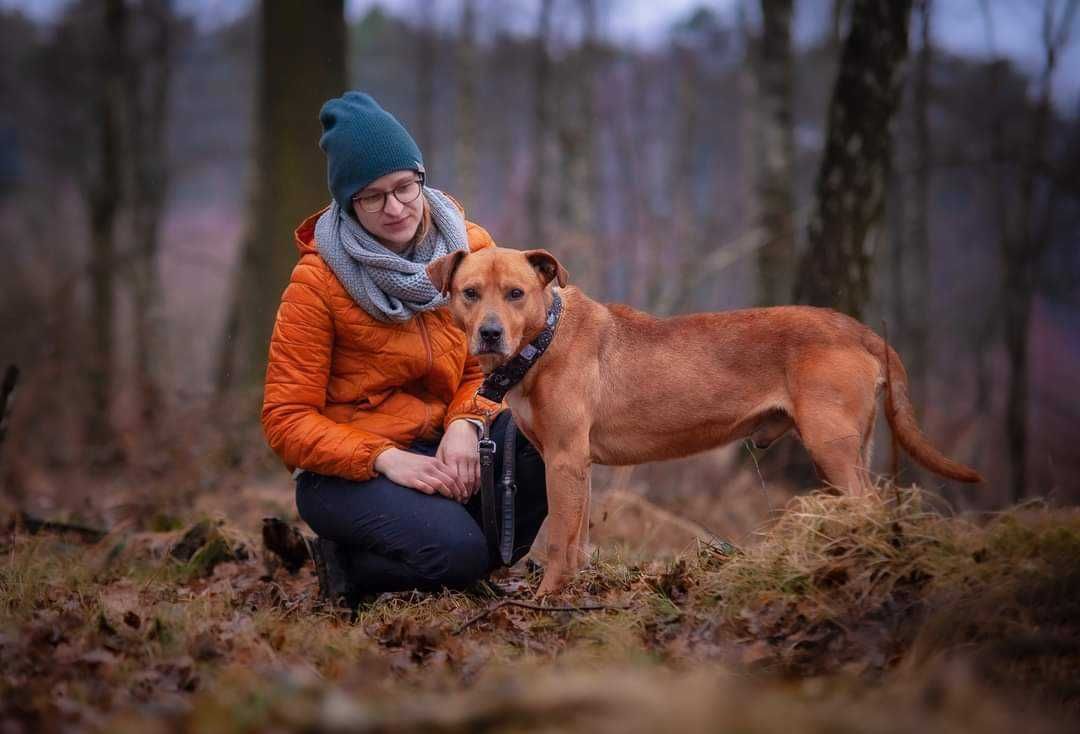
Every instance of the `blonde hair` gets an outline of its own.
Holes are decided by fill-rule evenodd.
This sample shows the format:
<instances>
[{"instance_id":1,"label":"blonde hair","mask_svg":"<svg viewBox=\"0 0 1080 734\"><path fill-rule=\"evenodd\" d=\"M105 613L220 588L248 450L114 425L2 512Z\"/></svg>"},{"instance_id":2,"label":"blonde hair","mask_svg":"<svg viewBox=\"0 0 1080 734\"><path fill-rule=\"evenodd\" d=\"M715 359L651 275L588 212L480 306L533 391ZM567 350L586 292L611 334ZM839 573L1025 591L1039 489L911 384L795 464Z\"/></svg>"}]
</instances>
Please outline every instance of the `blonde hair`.
<instances>
[{"instance_id":1,"label":"blonde hair","mask_svg":"<svg viewBox=\"0 0 1080 734\"><path fill-rule=\"evenodd\" d=\"M423 201L423 209L420 222L412 240L410 246L418 244L423 241L430 231L432 227L432 219L430 209L430 205L428 201L427 196L422 193L421 197Z\"/></svg>"}]
</instances>

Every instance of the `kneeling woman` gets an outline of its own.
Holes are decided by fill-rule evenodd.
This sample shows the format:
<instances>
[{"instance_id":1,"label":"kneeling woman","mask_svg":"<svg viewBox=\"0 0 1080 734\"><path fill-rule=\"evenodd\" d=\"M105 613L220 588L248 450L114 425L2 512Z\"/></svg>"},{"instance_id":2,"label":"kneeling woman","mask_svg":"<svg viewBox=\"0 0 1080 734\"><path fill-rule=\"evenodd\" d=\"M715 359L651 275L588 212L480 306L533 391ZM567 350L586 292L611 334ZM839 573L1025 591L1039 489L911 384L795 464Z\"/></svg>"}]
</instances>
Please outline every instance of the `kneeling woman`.
<instances>
[{"instance_id":1,"label":"kneeling woman","mask_svg":"<svg viewBox=\"0 0 1080 734\"><path fill-rule=\"evenodd\" d=\"M466 335L453 324L442 297L427 279L425 265L451 251L495 246L485 229L466 221L457 202L425 184L421 153L408 132L367 94L350 92L322 106L320 147L326 153L332 200L328 208L308 218L295 232L300 257L281 300L271 341L262 415L263 428L272 448L294 472L298 513L318 535L313 548L323 598L351 603L373 592L464 586L487 576L501 561L489 548L482 529L477 431L482 424L474 396L483 378L476 360L468 355ZM543 463L525 437L517 434L517 486L515 561L527 552L547 511ZM495 419L491 435L501 443L508 411Z\"/></svg>"}]
</instances>

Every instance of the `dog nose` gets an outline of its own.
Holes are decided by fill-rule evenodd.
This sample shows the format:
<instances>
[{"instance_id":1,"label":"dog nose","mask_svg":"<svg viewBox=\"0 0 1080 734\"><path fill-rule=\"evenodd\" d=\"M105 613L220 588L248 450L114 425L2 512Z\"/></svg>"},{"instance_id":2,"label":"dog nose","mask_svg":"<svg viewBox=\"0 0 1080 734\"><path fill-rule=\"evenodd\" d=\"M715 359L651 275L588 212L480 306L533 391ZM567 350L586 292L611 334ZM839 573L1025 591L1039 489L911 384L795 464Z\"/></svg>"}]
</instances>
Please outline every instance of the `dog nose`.
<instances>
[{"instance_id":1,"label":"dog nose","mask_svg":"<svg viewBox=\"0 0 1080 734\"><path fill-rule=\"evenodd\" d=\"M486 324L480 327L479 332L481 339L486 342L496 342L501 338L502 330L498 325Z\"/></svg>"}]
</instances>

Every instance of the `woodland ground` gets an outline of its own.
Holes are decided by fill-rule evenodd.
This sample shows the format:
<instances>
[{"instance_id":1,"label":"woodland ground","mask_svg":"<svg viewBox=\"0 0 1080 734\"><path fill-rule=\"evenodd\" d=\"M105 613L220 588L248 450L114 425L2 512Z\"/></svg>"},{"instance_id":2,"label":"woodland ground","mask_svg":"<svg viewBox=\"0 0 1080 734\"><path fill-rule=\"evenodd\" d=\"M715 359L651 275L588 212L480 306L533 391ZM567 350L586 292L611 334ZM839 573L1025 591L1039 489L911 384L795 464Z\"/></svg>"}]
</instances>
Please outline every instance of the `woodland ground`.
<instances>
[{"instance_id":1,"label":"woodland ground","mask_svg":"<svg viewBox=\"0 0 1080 734\"><path fill-rule=\"evenodd\" d=\"M599 544L591 563L563 598L544 603L579 608L558 611L525 608L539 579L537 566L527 562L469 592L387 595L361 606L355 618L319 605L310 564L292 574L261 549L258 524L239 515L188 520L181 528L157 531L114 530L100 539L13 523L0 539L0 732L105 731L133 732L378 731L581 731L896 732L917 730L1001 732L1075 731L1080 724L1080 511L1029 504L1000 514L951 516L921 490L886 486L872 499L859 500L819 493L793 498L751 541L736 547L706 535L666 558L627 542Z\"/></svg>"}]
</instances>

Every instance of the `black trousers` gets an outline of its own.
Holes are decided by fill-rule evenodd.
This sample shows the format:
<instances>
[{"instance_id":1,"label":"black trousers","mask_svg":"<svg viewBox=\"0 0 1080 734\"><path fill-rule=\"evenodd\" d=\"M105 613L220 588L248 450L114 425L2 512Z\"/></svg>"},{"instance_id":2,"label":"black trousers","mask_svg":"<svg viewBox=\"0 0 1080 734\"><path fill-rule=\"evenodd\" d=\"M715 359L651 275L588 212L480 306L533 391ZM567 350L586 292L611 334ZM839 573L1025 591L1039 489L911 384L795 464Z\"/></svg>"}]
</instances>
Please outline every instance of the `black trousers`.
<instances>
[{"instance_id":1,"label":"black trousers","mask_svg":"<svg viewBox=\"0 0 1080 734\"><path fill-rule=\"evenodd\" d=\"M480 490L465 505L439 495L429 495L397 484L381 475L362 483L305 471L297 478L296 501L299 514L316 534L341 545L339 555L351 580L350 591L359 594L413 589L434 590L444 587L459 588L483 578L502 564L496 553L490 552L483 532ZM516 439L515 477L517 482L514 562L527 554L547 512L544 466L540 455L519 430ZM498 446L495 469L497 481L502 471L502 443L510 410L496 416L491 433ZM437 443L415 443L409 450L434 457Z\"/></svg>"}]
</instances>

